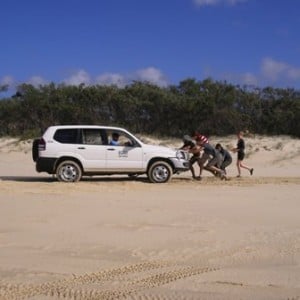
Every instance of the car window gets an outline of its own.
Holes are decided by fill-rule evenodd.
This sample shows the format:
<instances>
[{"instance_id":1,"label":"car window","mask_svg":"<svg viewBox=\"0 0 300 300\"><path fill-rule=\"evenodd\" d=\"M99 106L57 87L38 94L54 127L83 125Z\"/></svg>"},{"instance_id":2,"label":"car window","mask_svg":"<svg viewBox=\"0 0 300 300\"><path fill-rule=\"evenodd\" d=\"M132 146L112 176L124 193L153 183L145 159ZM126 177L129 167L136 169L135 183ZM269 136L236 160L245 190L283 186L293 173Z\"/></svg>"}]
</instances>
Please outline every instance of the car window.
<instances>
[{"instance_id":1,"label":"car window","mask_svg":"<svg viewBox=\"0 0 300 300\"><path fill-rule=\"evenodd\" d=\"M96 145L107 145L107 139L104 131L100 129L83 129L82 132L82 142L83 144Z\"/></svg>"},{"instance_id":2,"label":"car window","mask_svg":"<svg viewBox=\"0 0 300 300\"><path fill-rule=\"evenodd\" d=\"M134 139L124 132L120 131L112 130L107 130L108 143L109 145L118 146L124 146L131 147L136 146L136 143Z\"/></svg>"},{"instance_id":3,"label":"car window","mask_svg":"<svg viewBox=\"0 0 300 300\"><path fill-rule=\"evenodd\" d=\"M66 144L76 144L78 139L78 130L76 129L59 129L55 132L54 139L55 141Z\"/></svg>"}]
</instances>

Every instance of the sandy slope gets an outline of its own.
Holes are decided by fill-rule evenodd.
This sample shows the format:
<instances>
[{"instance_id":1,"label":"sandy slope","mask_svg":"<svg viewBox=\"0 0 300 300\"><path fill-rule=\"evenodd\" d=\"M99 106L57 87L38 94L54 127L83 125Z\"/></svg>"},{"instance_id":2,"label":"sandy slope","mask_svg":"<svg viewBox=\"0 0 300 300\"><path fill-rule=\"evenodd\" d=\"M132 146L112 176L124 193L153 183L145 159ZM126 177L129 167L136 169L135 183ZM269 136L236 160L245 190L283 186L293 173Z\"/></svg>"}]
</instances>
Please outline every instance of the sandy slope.
<instances>
[{"instance_id":1,"label":"sandy slope","mask_svg":"<svg viewBox=\"0 0 300 300\"><path fill-rule=\"evenodd\" d=\"M300 220L299 216L300 168L300 141L286 137L255 137L246 139L249 156L245 162L255 168L252 178L245 170L241 179L236 178L236 169L234 163L229 169L230 181L219 181L206 172L201 182L193 181L189 172L175 176L169 184L159 185L149 184L144 176L133 182L125 177L103 177L87 178L76 184L60 184L48 175L36 173L31 159L30 142L18 143L12 139L0 139L0 299L209 299L300 299ZM211 138L212 143L220 142L229 147L235 146L235 137ZM151 141L179 147L181 142L177 140Z\"/></svg>"}]
</instances>

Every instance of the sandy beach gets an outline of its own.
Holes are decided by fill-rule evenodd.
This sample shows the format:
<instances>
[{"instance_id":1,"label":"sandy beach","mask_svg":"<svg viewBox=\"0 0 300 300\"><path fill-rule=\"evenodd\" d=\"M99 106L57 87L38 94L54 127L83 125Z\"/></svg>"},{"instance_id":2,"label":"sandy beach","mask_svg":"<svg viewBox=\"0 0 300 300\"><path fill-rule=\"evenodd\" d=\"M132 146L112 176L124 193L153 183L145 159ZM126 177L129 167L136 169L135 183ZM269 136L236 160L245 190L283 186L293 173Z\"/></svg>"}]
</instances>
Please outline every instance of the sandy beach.
<instances>
[{"instance_id":1,"label":"sandy beach","mask_svg":"<svg viewBox=\"0 0 300 300\"><path fill-rule=\"evenodd\" d=\"M72 184L59 183L49 175L36 173L31 156L31 142L27 141L21 143L9 138L0 140L0 299L125 299L156 300L227 299L300 299L300 141L286 136L273 137L255 136L245 139L248 153L245 163L254 168L253 177L244 169L241 178L236 178L236 155L233 154L234 161L228 169L229 181L222 181L205 172L201 181L192 180L190 172L174 175L172 181L166 184L151 184L142 176L133 181L126 176L86 177L78 183ZM218 142L229 148L236 144L236 136L222 138L211 138L212 145ZM151 141L176 147L181 145L181 140Z\"/></svg>"}]
</instances>

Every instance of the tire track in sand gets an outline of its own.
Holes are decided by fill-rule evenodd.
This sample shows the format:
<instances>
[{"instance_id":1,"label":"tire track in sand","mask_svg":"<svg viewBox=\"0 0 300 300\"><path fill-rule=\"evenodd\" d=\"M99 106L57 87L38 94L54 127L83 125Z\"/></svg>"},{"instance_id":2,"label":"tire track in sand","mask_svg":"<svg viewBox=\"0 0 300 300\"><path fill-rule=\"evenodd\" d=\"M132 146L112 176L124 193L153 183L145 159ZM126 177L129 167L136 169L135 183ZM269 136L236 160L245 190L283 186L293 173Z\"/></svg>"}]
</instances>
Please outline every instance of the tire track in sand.
<instances>
[{"instance_id":1,"label":"tire track in sand","mask_svg":"<svg viewBox=\"0 0 300 300\"><path fill-rule=\"evenodd\" d=\"M120 299L138 292L145 289L149 289L164 285L174 281L201 274L217 270L216 268L178 267L167 262L146 262L138 264L126 266L119 268L81 275L74 275L70 278L45 283L37 285L33 284L13 284L0 282L0 299L12 300L23 299L39 296L45 296L57 298L72 299ZM146 272L140 279L134 279L130 278L133 274ZM110 286L106 287L104 286L110 281ZM154 270L155 274L151 274ZM167 269L163 271L160 269Z\"/></svg>"}]
</instances>

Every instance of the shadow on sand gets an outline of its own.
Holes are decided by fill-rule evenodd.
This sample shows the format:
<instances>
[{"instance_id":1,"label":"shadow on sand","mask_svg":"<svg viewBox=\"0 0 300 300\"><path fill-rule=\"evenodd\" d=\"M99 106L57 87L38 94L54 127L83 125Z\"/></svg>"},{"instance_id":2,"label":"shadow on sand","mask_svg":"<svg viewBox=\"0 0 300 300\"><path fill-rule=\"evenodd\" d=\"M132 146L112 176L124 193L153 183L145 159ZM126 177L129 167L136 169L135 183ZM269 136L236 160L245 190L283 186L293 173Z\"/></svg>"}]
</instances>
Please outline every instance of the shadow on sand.
<instances>
[{"instance_id":1,"label":"shadow on sand","mask_svg":"<svg viewBox=\"0 0 300 300\"><path fill-rule=\"evenodd\" d=\"M92 176L85 176L79 181L82 182L128 182L135 181L140 182L149 183L149 180L145 177L139 177L131 178L127 176ZM58 182L58 181L55 176L51 177L47 177L27 176L0 176L0 181L5 181L26 182L42 182L47 183Z\"/></svg>"}]
</instances>

